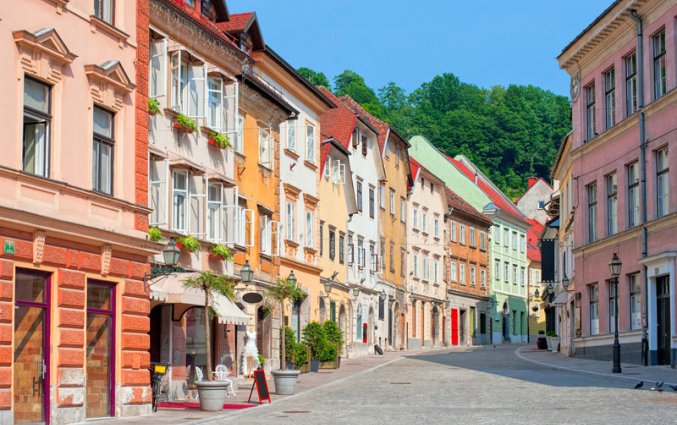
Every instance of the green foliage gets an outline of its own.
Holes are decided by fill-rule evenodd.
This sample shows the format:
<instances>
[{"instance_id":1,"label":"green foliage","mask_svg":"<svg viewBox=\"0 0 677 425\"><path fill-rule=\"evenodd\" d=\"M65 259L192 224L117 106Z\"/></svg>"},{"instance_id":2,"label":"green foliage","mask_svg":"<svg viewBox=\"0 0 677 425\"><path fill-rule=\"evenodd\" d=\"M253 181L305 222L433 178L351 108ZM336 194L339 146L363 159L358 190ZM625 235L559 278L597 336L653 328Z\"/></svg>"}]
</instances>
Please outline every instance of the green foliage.
<instances>
[{"instance_id":1,"label":"green foliage","mask_svg":"<svg viewBox=\"0 0 677 425\"><path fill-rule=\"evenodd\" d=\"M182 248L190 252L194 252L198 250L200 248L200 244L198 240L193 236L182 236L177 239L177 244L181 244Z\"/></svg>"},{"instance_id":2,"label":"green foliage","mask_svg":"<svg viewBox=\"0 0 677 425\"><path fill-rule=\"evenodd\" d=\"M159 242L163 240L164 238L163 234L159 228L155 227L149 227L148 231L149 239L154 242Z\"/></svg>"},{"instance_id":3,"label":"green foliage","mask_svg":"<svg viewBox=\"0 0 677 425\"><path fill-rule=\"evenodd\" d=\"M161 114L162 116L162 113L159 102L156 99L148 97L148 113L151 115Z\"/></svg>"},{"instance_id":4,"label":"green foliage","mask_svg":"<svg viewBox=\"0 0 677 425\"><path fill-rule=\"evenodd\" d=\"M265 364L265 359L263 355L262 354L258 354L258 361L261 367L262 366Z\"/></svg>"},{"instance_id":5,"label":"green foliage","mask_svg":"<svg viewBox=\"0 0 677 425\"><path fill-rule=\"evenodd\" d=\"M227 246L220 244L219 244L212 247L211 252L211 253L220 257L224 260L227 261L231 261L233 257L232 258L232 254L230 250Z\"/></svg>"},{"instance_id":6,"label":"green foliage","mask_svg":"<svg viewBox=\"0 0 677 425\"><path fill-rule=\"evenodd\" d=\"M294 359L295 367L297 368L302 365L306 364L308 361L307 345L300 343L295 343L294 348Z\"/></svg>"},{"instance_id":7,"label":"green foliage","mask_svg":"<svg viewBox=\"0 0 677 425\"><path fill-rule=\"evenodd\" d=\"M318 359L321 361L332 361L336 360L337 355L337 351L336 346L327 342L322 348L319 354Z\"/></svg>"},{"instance_id":8,"label":"green foliage","mask_svg":"<svg viewBox=\"0 0 677 425\"><path fill-rule=\"evenodd\" d=\"M322 324L317 322L310 322L304 327L302 341L310 347L311 353L311 357L314 359L319 359L321 354L328 342L326 333Z\"/></svg>"},{"instance_id":9,"label":"green foliage","mask_svg":"<svg viewBox=\"0 0 677 425\"><path fill-rule=\"evenodd\" d=\"M180 113L178 113L174 118L174 126L178 128L181 131L188 133L192 133L197 129L197 125L196 121Z\"/></svg>"},{"instance_id":10,"label":"green foliage","mask_svg":"<svg viewBox=\"0 0 677 425\"><path fill-rule=\"evenodd\" d=\"M305 67L301 67L296 71L305 78L311 83L316 86L322 86L326 88L330 88L330 84L328 79L325 74L321 72L317 72L309 68Z\"/></svg>"},{"instance_id":11,"label":"green foliage","mask_svg":"<svg viewBox=\"0 0 677 425\"><path fill-rule=\"evenodd\" d=\"M545 335L545 331L543 330L539 330L538 333L540 335Z\"/></svg>"},{"instance_id":12,"label":"green foliage","mask_svg":"<svg viewBox=\"0 0 677 425\"><path fill-rule=\"evenodd\" d=\"M294 347L296 343L297 345L296 339L296 335L294 330L288 326L285 326L284 334L286 354L286 359L290 361L294 358Z\"/></svg>"},{"instance_id":13,"label":"green foliage","mask_svg":"<svg viewBox=\"0 0 677 425\"><path fill-rule=\"evenodd\" d=\"M339 327L333 320L328 320L323 323L323 325L327 340L334 346L339 346L339 347L343 345L343 333Z\"/></svg>"},{"instance_id":14,"label":"green foliage","mask_svg":"<svg viewBox=\"0 0 677 425\"><path fill-rule=\"evenodd\" d=\"M217 146L221 149L229 149L232 147L230 139L228 136L222 133L212 131L209 135L209 138L213 140L216 145Z\"/></svg>"},{"instance_id":15,"label":"green foliage","mask_svg":"<svg viewBox=\"0 0 677 425\"><path fill-rule=\"evenodd\" d=\"M235 300L235 292L234 287L236 283L234 279L229 277L216 275L210 272L202 272L196 275L186 278L182 281L184 287L189 288L202 289L210 299L217 295L221 295L226 297L231 300Z\"/></svg>"},{"instance_id":16,"label":"green foliage","mask_svg":"<svg viewBox=\"0 0 677 425\"><path fill-rule=\"evenodd\" d=\"M558 337L558 335L553 331L547 331L546 336L551 337Z\"/></svg>"},{"instance_id":17,"label":"green foliage","mask_svg":"<svg viewBox=\"0 0 677 425\"><path fill-rule=\"evenodd\" d=\"M294 282L288 279L282 279L278 278L275 285L268 289L267 295L274 300L281 302L288 300L295 301L293 302L302 301L308 294L299 286L298 282Z\"/></svg>"}]
</instances>

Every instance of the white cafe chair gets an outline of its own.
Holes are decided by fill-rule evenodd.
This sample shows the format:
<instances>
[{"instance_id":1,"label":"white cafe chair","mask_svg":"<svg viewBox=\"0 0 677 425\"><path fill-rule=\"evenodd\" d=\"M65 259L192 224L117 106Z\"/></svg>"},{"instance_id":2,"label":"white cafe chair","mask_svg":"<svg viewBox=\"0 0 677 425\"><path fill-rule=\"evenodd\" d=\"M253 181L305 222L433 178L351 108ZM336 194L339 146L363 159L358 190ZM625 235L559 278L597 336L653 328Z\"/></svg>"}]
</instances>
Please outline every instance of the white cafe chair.
<instances>
[{"instance_id":1,"label":"white cafe chair","mask_svg":"<svg viewBox=\"0 0 677 425\"><path fill-rule=\"evenodd\" d=\"M228 368L222 364L218 364L215 369L212 373L214 379L221 382L226 382L233 396L237 395L234 390L233 384L232 380L228 379L229 372Z\"/></svg>"}]
</instances>

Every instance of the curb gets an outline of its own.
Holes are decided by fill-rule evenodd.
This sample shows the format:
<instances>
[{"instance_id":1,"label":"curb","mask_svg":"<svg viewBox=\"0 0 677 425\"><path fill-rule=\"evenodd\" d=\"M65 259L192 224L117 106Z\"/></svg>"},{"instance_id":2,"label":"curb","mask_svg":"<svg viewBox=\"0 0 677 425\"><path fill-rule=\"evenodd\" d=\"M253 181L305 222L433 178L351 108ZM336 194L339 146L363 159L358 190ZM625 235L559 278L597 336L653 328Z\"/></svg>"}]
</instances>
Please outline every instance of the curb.
<instances>
[{"instance_id":1,"label":"curb","mask_svg":"<svg viewBox=\"0 0 677 425\"><path fill-rule=\"evenodd\" d=\"M359 375L370 372L398 361L407 357L405 356L401 356L370 368L336 380L334 381L328 382L319 386L302 391L276 401L274 405L278 405L287 401L317 390L342 382ZM236 412L224 415L205 418L185 423L184 425L196 425L221 420L225 421L231 418L235 418L253 412L273 406L273 403L260 405L255 408L242 409Z\"/></svg>"},{"instance_id":2,"label":"curb","mask_svg":"<svg viewBox=\"0 0 677 425\"><path fill-rule=\"evenodd\" d=\"M569 367L547 363L528 358L520 352L522 347L515 349L514 354L520 359L532 363L547 367L592 375L603 377L611 378L615 378L636 381L636 382L645 381L649 382L647 378L639 378L626 376L615 374L598 372L590 371L582 369L578 369ZM671 382L665 381L665 384L673 385L677 385L677 382Z\"/></svg>"}]
</instances>

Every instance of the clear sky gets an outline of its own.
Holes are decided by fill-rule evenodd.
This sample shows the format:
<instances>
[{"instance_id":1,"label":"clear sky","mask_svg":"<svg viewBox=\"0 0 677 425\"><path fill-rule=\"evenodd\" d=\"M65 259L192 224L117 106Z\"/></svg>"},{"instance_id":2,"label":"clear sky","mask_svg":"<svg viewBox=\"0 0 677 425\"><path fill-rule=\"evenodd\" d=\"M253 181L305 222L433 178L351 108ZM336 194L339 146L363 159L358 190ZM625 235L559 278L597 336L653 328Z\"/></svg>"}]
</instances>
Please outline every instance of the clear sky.
<instances>
[{"instance_id":1,"label":"clear sky","mask_svg":"<svg viewBox=\"0 0 677 425\"><path fill-rule=\"evenodd\" d=\"M345 69L353 70L364 77L369 86L378 89L392 80L409 92L442 72L452 72L464 81L484 87L514 83L535 85L568 96L569 78L559 67L556 58L564 47L611 4L613 0L419 0L415 1L389 0L227 0L231 14L256 10L265 42L296 67L305 66L325 73L333 83L333 77Z\"/></svg>"}]
</instances>

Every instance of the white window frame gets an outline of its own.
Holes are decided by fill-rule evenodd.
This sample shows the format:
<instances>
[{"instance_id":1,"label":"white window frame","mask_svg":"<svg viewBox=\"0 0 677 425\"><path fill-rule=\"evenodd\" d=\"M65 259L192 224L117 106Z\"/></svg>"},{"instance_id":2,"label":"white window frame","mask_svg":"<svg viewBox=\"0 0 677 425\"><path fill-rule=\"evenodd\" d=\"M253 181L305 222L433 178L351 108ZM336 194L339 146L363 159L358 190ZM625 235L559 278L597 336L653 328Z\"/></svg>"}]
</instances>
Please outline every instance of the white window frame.
<instances>
[{"instance_id":1,"label":"white window frame","mask_svg":"<svg viewBox=\"0 0 677 425\"><path fill-rule=\"evenodd\" d=\"M305 231L306 229L305 245L310 248L314 248L314 212L306 210L305 215Z\"/></svg>"},{"instance_id":2,"label":"white window frame","mask_svg":"<svg viewBox=\"0 0 677 425\"><path fill-rule=\"evenodd\" d=\"M259 128L258 131L259 161L259 165L260 165L273 171L274 163L274 156L273 149L274 145L271 133L269 129Z\"/></svg>"},{"instance_id":3,"label":"white window frame","mask_svg":"<svg viewBox=\"0 0 677 425\"><path fill-rule=\"evenodd\" d=\"M286 148L293 152L296 152L297 133L296 132L296 120L288 120L286 124Z\"/></svg>"},{"instance_id":4,"label":"white window frame","mask_svg":"<svg viewBox=\"0 0 677 425\"><path fill-rule=\"evenodd\" d=\"M169 227L168 219L169 215L170 189L168 183L168 178L170 174L169 165L169 161L165 158L156 159L149 155L149 178L148 205L153 210L149 215L149 225L154 226L164 226ZM157 172L152 171L156 168Z\"/></svg>"},{"instance_id":5,"label":"white window frame","mask_svg":"<svg viewBox=\"0 0 677 425\"><path fill-rule=\"evenodd\" d=\"M221 242L224 238L222 234L222 225L223 219L222 215L224 202L224 192L222 183L216 182L218 183L208 183L207 190L206 230L207 240L213 242ZM219 195L218 199L211 198L213 187ZM213 210L216 214L211 214ZM211 233L213 229L215 233Z\"/></svg>"},{"instance_id":6,"label":"white window frame","mask_svg":"<svg viewBox=\"0 0 677 425\"><path fill-rule=\"evenodd\" d=\"M306 153L305 160L313 164L315 163L315 126L308 124L306 127Z\"/></svg>"},{"instance_id":7,"label":"white window frame","mask_svg":"<svg viewBox=\"0 0 677 425\"><path fill-rule=\"evenodd\" d=\"M295 229L296 209L296 204L290 201L287 201L285 211L285 240L296 241Z\"/></svg>"},{"instance_id":8,"label":"white window frame","mask_svg":"<svg viewBox=\"0 0 677 425\"><path fill-rule=\"evenodd\" d=\"M172 170L172 230L173 230L179 233L186 233L188 229L188 213L189 195L188 197L189 189L189 173L185 170ZM177 188L177 175L183 175L185 178L185 188ZM177 198L182 198L183 202L180 207L177 203Z\"/></svg>"}]
</instances>

